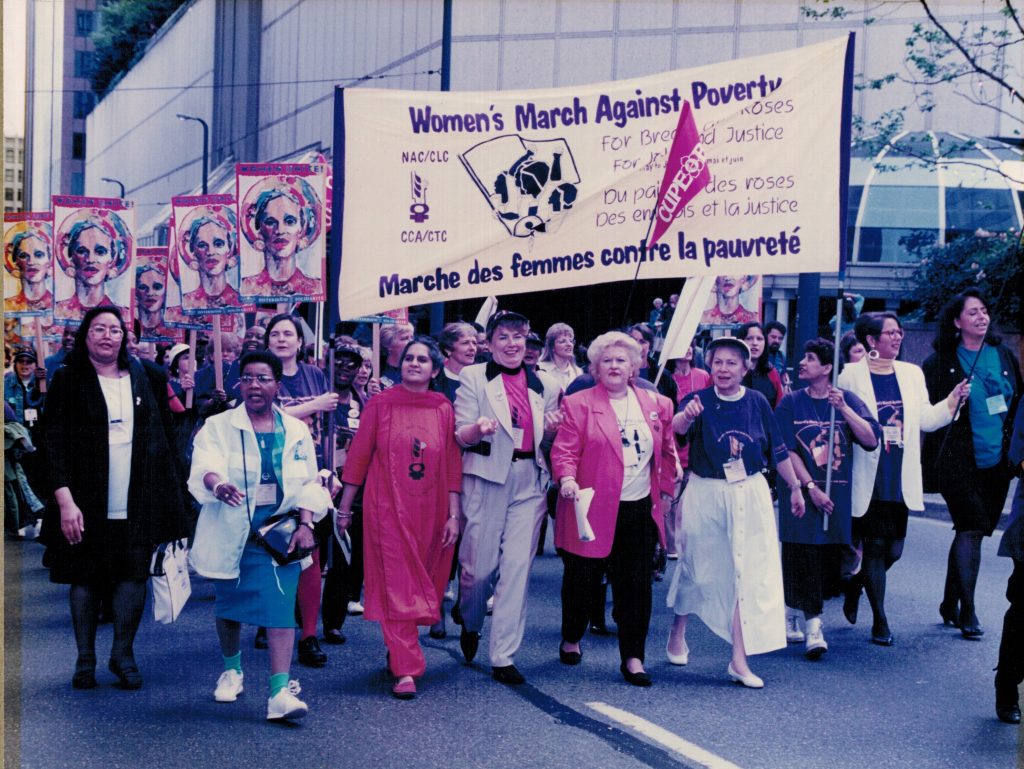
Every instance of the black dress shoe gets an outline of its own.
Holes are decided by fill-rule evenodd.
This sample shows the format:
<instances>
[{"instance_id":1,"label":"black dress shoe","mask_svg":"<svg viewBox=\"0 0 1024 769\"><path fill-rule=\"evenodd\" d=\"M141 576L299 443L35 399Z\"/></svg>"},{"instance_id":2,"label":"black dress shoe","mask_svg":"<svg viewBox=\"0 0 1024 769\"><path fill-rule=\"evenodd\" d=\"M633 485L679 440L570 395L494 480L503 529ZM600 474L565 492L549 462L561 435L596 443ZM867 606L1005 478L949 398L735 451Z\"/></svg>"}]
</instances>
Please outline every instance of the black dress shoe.
<instances>
[{"instance_id":1,"label":"black dress shoe","mask_svg":"<svg viewBox=\"0 0 1024 769\"><path fill-rule=\"evenodd\" d=\"M892 646L894 643L894 638L887 624L882 626L873 626L872 631L871 640L874 644L882 646Z\"/></svg>"},{"instance_id":2,"label":"black dress shoe","mask_svg":"<svg viewBox=\"0 0 1024 769\"><path fill-rule=\"evenodd\" d=\"M127 690L137 690L141 688L143 684L143 680L134 661L130 659L120 662L112 658L108 662L108 670L119 678L118 687Z\"/></svg>"},{"instance_id":3,"label":"black dress shoe","mask_svg":"<svg viewBox=\"0 0 1024 769\"><path fill-rule=\"evenodd\" d=\"M590 633L594 635L603 636L609 636L614 635L614 632L608 628L606 624L602 623L592 623L590 626Z\"/></svg>"},{"instance_id":4,"label":"black dress shoe","mask_svg":"<svg viewBox=\"0 0 1024 769\"><path fill-rule=\"evenodd\" d=\"M973 623L963 624L960 626L962 637L967 640L980 640L984 634L984 630L980 626L976 619Z\"/></svg>"},{"instance_id":5,"label":"black dress shoe","mask_svg":"<svg viewBox=\"0 0 1024 769\"><path fill-rule=\"evenodd\" d=\"M497 681L504 684L513 686L523 684L526 680L514 665L509 665L500 667L492 667L492 678Z\"/></svg>"},{"instance_id":6,"label":"black dress shoe","mask_svg":"<svg viewBox=\"0 0 1024 769\"><path fill-rule=\"evenodd\" d=\"M72 678L71 684L74 689L85 690L95 688L98 686L94 670L90 669L85 669L81 670L76 670Z\"/></svg>"},{"instance_id":7,"label":"black dress shoe","mask_svg":"<svg viewBox=\"0 0 1024 769\"><path fill-rule=\"evenodd\" d=\"M325 630L323 638L324 642L333 645L343 645L347 640L347 638L340 629L332 629L330 630Z\"/></svg>"},{"instance_id":8,"label":"black dress shoe","mask_svg":"<svg viewBox=\"0 0 1024 769\"><path fill-rule=\"evenodd\" d=\"M620 666L620 670L625 681L632 685L640 687L649 687L653 684L650 677L645 671L637 672L631 672L623 661Z\"/></svg>"},{"instance_id":9,"label":"black dress shoe","mask_svg":"<svg viewBox=\"0 0 1024 769\"><path fill-rule=\"evenodd\" d=\"M258 627L254 640L254 648L259 649L268 649L268 644L267 635L265 627Z\"/></svg>"},{"instance_id":10,"label":"black dress shoe","mask_svg":"<svg viewBox=\"0 0 1024 769\"><path fill-rule=\"evenodd\" d=\"M560 643L559 650L559 659L562 664L571 665L576 665L580 664L582 657L582 650L578 651L565 651Z\"/></svg>"},{"instance_id":11,"label":"black dress shoe","mask_svg":"<svg viewBox=\"0 0 1024 769\"><path fill-rule=\"evenodd\" d=\"M429 637L436 640L444 640L447 636L447 632L443 622L433 626L432 625L429 631Z\"/></svg>"},{"instance_id":12,"label":"black dress shoe","mask_svg":"<svg viewBox=\"0 0 1024 769\"><path fill-rule=\"evenodd\" d=\"M308 667L319 668L324 667L327 662L327 655L321 650L316 636L312 636L300 640L298 646L298 662Z\"/></svg>"},{"instance_id":13,"label":"black dress shoe","mask_svg":"<svg viewBox=\"0 0 1024 769\"><path fill-rule=\"evenodd\" d=\"M842 610L845 618L851 624L856 624L857 620L860 597L862 588L859 582L848 584L844 589L844 600Z\"/></svg>"},{"instance_id":14,"label":"black dress shoe","mask_svg":"<svg viewBox=\"0 0 1024 769\"><path fill-rule=\"evenodd\" d=\"M945 626L951 626L959 628L960 624L958 617L958 613L955 608L947 606L945 603L940 603L939 608L939 612Z\"/></svg>"},{"instance_id":15,"label":"black dress shoe","mask_svg":"<svg viewBox=\"0 0 1024 769\"><path fill-rule=\"evenodd\" d=\"M471 663L475 657L478 649L480 638L480 634L476 632L463 629L460 635L460 646L467 664Z\"/></svg>"},{"instance_id":16,"label":"black dress shoe","mask_svg":"<svg viewBox=\"0 0 1024 769\"><path fill-rule=\"evenodd\" d=\"M1010 724L1021 724L1021 711L1018 705L1014 705L1009 707L997 707L996 710L997 716L1002 722Z\"/></svg>"},{"instance_id":17,"label":"black dress shoe","mask_svg":"<svg viewBox=\"0 0 1024 769\"><path fill-rule=\"evenodd\" d=\"M451 617L454 623L461 626L463 623L461 612L459 607L459 603L456 601L453 605L451 611Z\"/></svg>"}]
</instances>

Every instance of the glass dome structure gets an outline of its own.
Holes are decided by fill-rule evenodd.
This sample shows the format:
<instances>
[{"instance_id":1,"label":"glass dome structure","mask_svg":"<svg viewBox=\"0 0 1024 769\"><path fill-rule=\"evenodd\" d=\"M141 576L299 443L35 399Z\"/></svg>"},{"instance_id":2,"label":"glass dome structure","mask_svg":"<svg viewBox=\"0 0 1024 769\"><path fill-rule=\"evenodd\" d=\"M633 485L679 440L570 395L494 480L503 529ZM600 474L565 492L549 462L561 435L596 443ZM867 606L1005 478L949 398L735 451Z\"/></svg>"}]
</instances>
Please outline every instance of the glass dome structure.
<instances>
[{"instance_id":1,"label":"glass dome structure","mask_svg":"<svg viewBox=\"0 0 1024 769\"><path fill-rule=\"evenodd\" d=\"M915 260L900 243L901 239L916 233L928 233L938 243L946 243L961 234L984 230L996 232L1022 228L1023 151L1015 146L996 140L953 133L927 131L901 133L881 151L869 147L869 142L852 147L848 209L848 252L853 263L907 263Z\"/></svg>"}]
</instances>

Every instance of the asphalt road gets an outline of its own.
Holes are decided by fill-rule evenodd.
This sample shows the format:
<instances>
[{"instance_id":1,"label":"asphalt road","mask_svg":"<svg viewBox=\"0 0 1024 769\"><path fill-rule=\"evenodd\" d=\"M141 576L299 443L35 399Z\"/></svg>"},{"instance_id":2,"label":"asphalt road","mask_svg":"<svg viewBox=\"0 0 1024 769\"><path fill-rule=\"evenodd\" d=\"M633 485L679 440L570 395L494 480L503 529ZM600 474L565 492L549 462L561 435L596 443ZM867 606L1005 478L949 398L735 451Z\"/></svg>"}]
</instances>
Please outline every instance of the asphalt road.
<instances>
[{"instance_id":1,"label":"asphalt road","mask_svg":"<svg viewBox=\"0 0 1024 769\"><path fill-rule=\"evenodd\" d=\"M224 767L551 767L557 769L703 766L757 768L850 767L996 769L1024 766L1021 730L995 720L992 681L1010 562L995 556L996 540L986 540L977 607L987 635L976 643L939 624L938 614L950 529L937 521L913 519L903 560L890 571L889 614L897 645L886 649L869 644L870 618L865 600L857 627L846 624L836 600L826 606L825 631L831 649L820 662L807 661L800 646L752 659L753 669L767 681L764 691L747 690L726 680L729 647L698 622L691 623L689 667L670 667L663 652L671 612L663 606L667 582L655 584L655 613L647 649L647 668L656 683L648 690L633 688L620 679L615 638L586 637L583 663L574 669L558 663L560 563L550 550L534 564L526 641L516 660L529 684L514 689L492 682L486 662L486 635L476 665L464 667L451 623L446 641L424 639L428 666L417 700L402 703L390 697L379 627L358 617L348 618L345 647L325 647L331 659L322 671L292 667L312 712L297 727L264 722L268 654L251 649L252 630L244 631L243 663L248 688L236 704L216 704L211 694L222 665L212 619L212 585L200 580L182 618L172 626L156 626L148 608L135 648L145 685L139 692L120 691L101 663L98 689L76 692L69 687L75 653L67 606L67 588L50 584L40 564L41 547L31 542L5 543L5 765L32 769ZM97 649L102 661L110 641L110 625L101 628Z\"/></svg>"}]
</instances>

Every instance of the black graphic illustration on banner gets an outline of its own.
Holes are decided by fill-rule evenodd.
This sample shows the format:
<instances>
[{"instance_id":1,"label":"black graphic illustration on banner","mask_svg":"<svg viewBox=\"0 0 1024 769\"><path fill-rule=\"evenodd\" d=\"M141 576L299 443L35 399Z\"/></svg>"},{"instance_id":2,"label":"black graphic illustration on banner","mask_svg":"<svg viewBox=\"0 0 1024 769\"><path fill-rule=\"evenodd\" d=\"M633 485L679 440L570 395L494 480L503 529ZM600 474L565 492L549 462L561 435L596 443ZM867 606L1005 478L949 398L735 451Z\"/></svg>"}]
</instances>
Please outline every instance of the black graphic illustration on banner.
<instances>
[{"instance_id":1,"label":"black graphic illustration on banner","mask_svg":"<svg viewBox=\"0 0 1024 769\"><path fill-rule=\"evenodd\" d=\"M571 150L564 139L530 140L518 135L505 135L473 146L459 157L470 176L510 235L524 237L556 230L576 201L580 179Z\"/></svg>"}]
</instances>

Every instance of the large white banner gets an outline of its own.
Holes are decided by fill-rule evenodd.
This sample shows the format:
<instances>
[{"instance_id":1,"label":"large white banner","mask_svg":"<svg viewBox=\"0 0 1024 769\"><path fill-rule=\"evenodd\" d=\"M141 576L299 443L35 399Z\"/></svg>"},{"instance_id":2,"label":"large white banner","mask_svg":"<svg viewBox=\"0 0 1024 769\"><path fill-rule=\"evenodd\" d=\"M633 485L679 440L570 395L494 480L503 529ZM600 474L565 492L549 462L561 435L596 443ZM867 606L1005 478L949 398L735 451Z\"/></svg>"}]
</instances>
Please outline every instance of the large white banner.
<instances>
[{"instance_id":1,"label":"large white banner","mask_svg":"<svg viewBox=\"0 0 1024 769\"><path fill-rule=\"evenodd\" d=\"M618 82L531 91L439 93L355 88L337 90L335 169L337 185L335 226L341 224L341 262L338 283L339 316L344 319L420 303L527 292L632 279L639 263L641 278L834 271L839 265L842 166L844 162L843 95L849 37L784 52ZM676 126L686 101L690 104L711 178L653 249L645 241Z\"/></svg>"}]
</instances>

